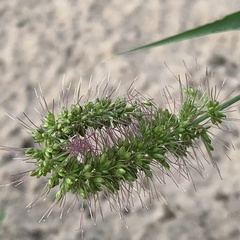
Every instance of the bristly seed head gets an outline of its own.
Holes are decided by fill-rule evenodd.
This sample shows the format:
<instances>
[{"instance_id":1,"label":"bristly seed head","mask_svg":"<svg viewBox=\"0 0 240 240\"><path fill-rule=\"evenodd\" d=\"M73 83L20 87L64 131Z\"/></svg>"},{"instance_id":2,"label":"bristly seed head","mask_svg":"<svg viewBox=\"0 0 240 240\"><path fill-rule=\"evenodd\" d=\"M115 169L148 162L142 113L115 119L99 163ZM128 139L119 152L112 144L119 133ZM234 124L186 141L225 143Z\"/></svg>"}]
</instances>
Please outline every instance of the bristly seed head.
<instances>
[{"instance_id":1,"label":"bristly seed head","mask_svg":"<svg viewBox=\"0 0 240 240\"><path fill-rule=\"evenodd\" d=\"M197 149L197 140L201 140L209 152L214 150L209 133L210 126L220 124L226 117L219 102L205 95L201 95L197 89L182 87L185 98L177 113L171 113L168 109L160 108L150 99L145 98L137 91L129 90L126 96L113 100L110 96L98 98L94 101L85 101L82 105L77 101L69 107L63 105L57 115L47 109L47 114L43 117L41 125L32 130L31 135L38 147L22 149L26 157L36 161L36 167L30 172L30 176L40 177L47 176L47 182L44 190L48 194L51 189L57 187L56 202L60 201L69 193L73 193L77 198L81 197L82 201L87 201L89 209L93 208L90 200L99 201L99 194L102 193L108 200L111 206L115 205L117 211L130 206L133 192L141 190L151 196L158 194L154 186L154 177L156 173L156 168L160 170L159 180L164 179L164 175L171 176L171 168L176 169L187 178L189 173L188 167L192 167L200 171L201 166L194 166L189 149ZM149 183L147 187L143 182Z\"/></svg>"}]
</instances>

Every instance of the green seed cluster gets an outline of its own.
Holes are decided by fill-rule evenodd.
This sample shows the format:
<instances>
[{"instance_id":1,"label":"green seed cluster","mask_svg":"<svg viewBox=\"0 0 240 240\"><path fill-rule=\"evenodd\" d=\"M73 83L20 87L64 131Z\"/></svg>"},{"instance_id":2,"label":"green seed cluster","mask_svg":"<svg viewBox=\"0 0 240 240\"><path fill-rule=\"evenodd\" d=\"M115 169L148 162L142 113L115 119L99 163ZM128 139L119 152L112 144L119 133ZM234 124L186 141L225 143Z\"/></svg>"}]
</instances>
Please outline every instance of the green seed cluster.
<instances>
[{"instance_id":1,"label":"green seed cluster","mask_svg":"<svg viewBox=\"0 0 240 240\"><path fill-rule=\"evenodd\" d=\"M91 159L91 152L87 153L84 159L84 164L79 163L75 156L66 151L66 146L69 142L69 139L77 134L85 136L86 130L90 128L96 130L100 130L104 127L110 127L114 129L118 124L125 125L131 123L133 117L137 120L141 115L140 109L136 107L134 102L129 104L125 98L121 99L119 98L113 101L109 98L98 99L94 102L85 102L83 106L76 104L72 104L70 110L64 107L61 109L56 118L54 113L48 112L44 118L41 126L32 132L32 136L35 142L40 144L40 148L29 148L25 149L25 155L37 161L37 167L31 171L31 176L41 177L50 174L50 175L47 185L48 188L52 188L57 185L61 184L60 191L56 196L61 197L63 193L70 191L76 193L80 193L83 197L83 194L80 186L84 185L83 183L89 178L91 179L90 184L90 189L83 191L91 193L95 182L99 184L100 177L90 178L89 174L90 168L88 164L89 159ZM86 179L81 181L81 176L82 176ZM79 182L75 180L79 178Z\"/></svg>"},{"instance_id":2,"label":"green seed cluster","mask_svg":"<svg viewBox=\"0 0 240 240\"><path fill-rule=\"evenodd\" d=\"M184 159L188 157L188 148L194 146L194 142L198 139L202 140L208 150L212 151L213 147L208 132L210 126L197 121L199 117L203 116L214 124L220 123L226 117L222 113L218 102L207 98L201 99L196 98L198 92L190 88L185 90L186 97L177 115L168 110L158 108L149 100L119 98L113 101L109 98L98 99L94 102L85 102L82 106L78 104L72 104L70 110L63 107L57 117L49 111L44 118L42 125L31 133L35 142L39 144L40 148L25 148L25 155L36 160L37 166L30 174L37 177L48 176L46 188L51 189L58 185L56 198L61 199L66 193L71 192L78 195L85 199L103 190L114 193L120 190L124 183L131 184L137 180L142 173L148 178L153 179L153 172L150 165L158 166L164 172L171 168L171 162L168 158L170 155L177 159ZM82 145L90 146L84 151L80 151Z\"/></svg>"}]
</instances>

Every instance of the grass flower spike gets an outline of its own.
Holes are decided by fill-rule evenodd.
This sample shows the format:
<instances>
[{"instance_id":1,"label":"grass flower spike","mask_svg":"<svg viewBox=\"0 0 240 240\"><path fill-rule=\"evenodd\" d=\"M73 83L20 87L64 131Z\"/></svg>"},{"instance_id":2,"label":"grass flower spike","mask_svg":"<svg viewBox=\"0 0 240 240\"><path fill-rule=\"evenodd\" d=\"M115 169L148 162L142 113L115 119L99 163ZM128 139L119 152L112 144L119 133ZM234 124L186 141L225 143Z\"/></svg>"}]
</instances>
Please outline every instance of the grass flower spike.
<instances>
[{"instance_id":1,"label":"grass flower spike","mask_svg":"<svg viewBox=\"0 0 240 240\"><path fill-rule=\"evenodd\" d=\"M68 193L74 194L81 203L86 202L91 213L96 210L98 204L102 217L100 196L107 199L111 208L115 209L121 216L121 209L133 206L133 194L137 193L141 201L141 193L144 192L151 197L159 193L153 182L157 180L163 183L166 176L174 178L171 169L176 169L182 176L190 179L189 169L194 168L201 174L202 169L201 160L195 151L200 150L199 144L203 143L208 153L211 153L214 149L210 135L211 128L220 124L226 119L225 109L234 103L240 100L240 95L223 103L218 103L213 93L209 96L198 89L182 86L183 101L176 111L176 102L174 102L174 112L169 108L161 108L151 99L143 97L139 92L130 88L125 97L111 98L111 94L102 95L92 101L89 100L81 103L79 96L71 106L62 106L59 112L49 110L43 98L40 102L45 106L46 114L42 119L42 125L31 128L31 136L36 144L36 147L22 149L26 158L36 163L35 168L30 171L29 175L37 178L46 177L46 184L41 195L47 195L52 189L56 190L55 203L62 201Z\"/></svg>"}]
</instances>

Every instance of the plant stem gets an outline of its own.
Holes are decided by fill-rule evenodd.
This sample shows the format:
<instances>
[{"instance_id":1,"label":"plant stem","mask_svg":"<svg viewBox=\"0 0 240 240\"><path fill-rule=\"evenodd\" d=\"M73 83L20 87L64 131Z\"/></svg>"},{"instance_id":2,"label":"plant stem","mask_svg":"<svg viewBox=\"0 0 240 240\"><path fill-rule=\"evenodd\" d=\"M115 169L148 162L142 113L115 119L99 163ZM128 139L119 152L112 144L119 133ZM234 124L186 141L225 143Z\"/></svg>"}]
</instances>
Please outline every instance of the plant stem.
<instances>
[{"instance_id":1,"label":"plant stem","mask_svg":"<svg viewBox=\"0 0 240 240\"><path fill-rule=\"evenodd\" d=\"M220 109L219 109L220 111L225 109L226 108L239 101L240 101L240 94L236 96L225 102L220 105ZM204 115L200 117L193 121L194 124L198 124L203 121L209 118L209 115L208 114L204 114Z\"/></svg>"}]
</instances>

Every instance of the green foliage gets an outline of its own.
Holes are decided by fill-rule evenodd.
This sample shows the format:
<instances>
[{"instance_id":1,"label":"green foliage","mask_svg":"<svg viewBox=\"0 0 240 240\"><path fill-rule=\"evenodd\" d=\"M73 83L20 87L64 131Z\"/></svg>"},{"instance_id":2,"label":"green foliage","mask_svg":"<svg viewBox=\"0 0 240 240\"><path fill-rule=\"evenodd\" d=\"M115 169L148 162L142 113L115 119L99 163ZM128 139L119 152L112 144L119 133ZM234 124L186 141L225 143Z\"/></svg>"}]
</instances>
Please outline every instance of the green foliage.
<instances>
[{"instance_id":1,"label":"green foliage","mask_svg":"<svg viewBox=\"0 0 240 240\"><path fill-rule=\"evenodd\" d=\"M1 224L5 217L6 213L5 209L1 208L0 211L0 224Z\"/></svg>"},{"instance_id":2,"label":"green foliage","mask_svg":"<svg viewBox=\"0 0 240 240\"><path fill-rule=\"evenodd\" d=\"M228 15L221 19L195 28L166 38L161 40L157 41L131 49L125 52L119 54L124 54L134 52L136 51L145 49L159 46L176 42L193 38L211 34L216 33L229 31L234 30L239 30L240 28L240 11Z\"/></svg>"}]
</instances>

